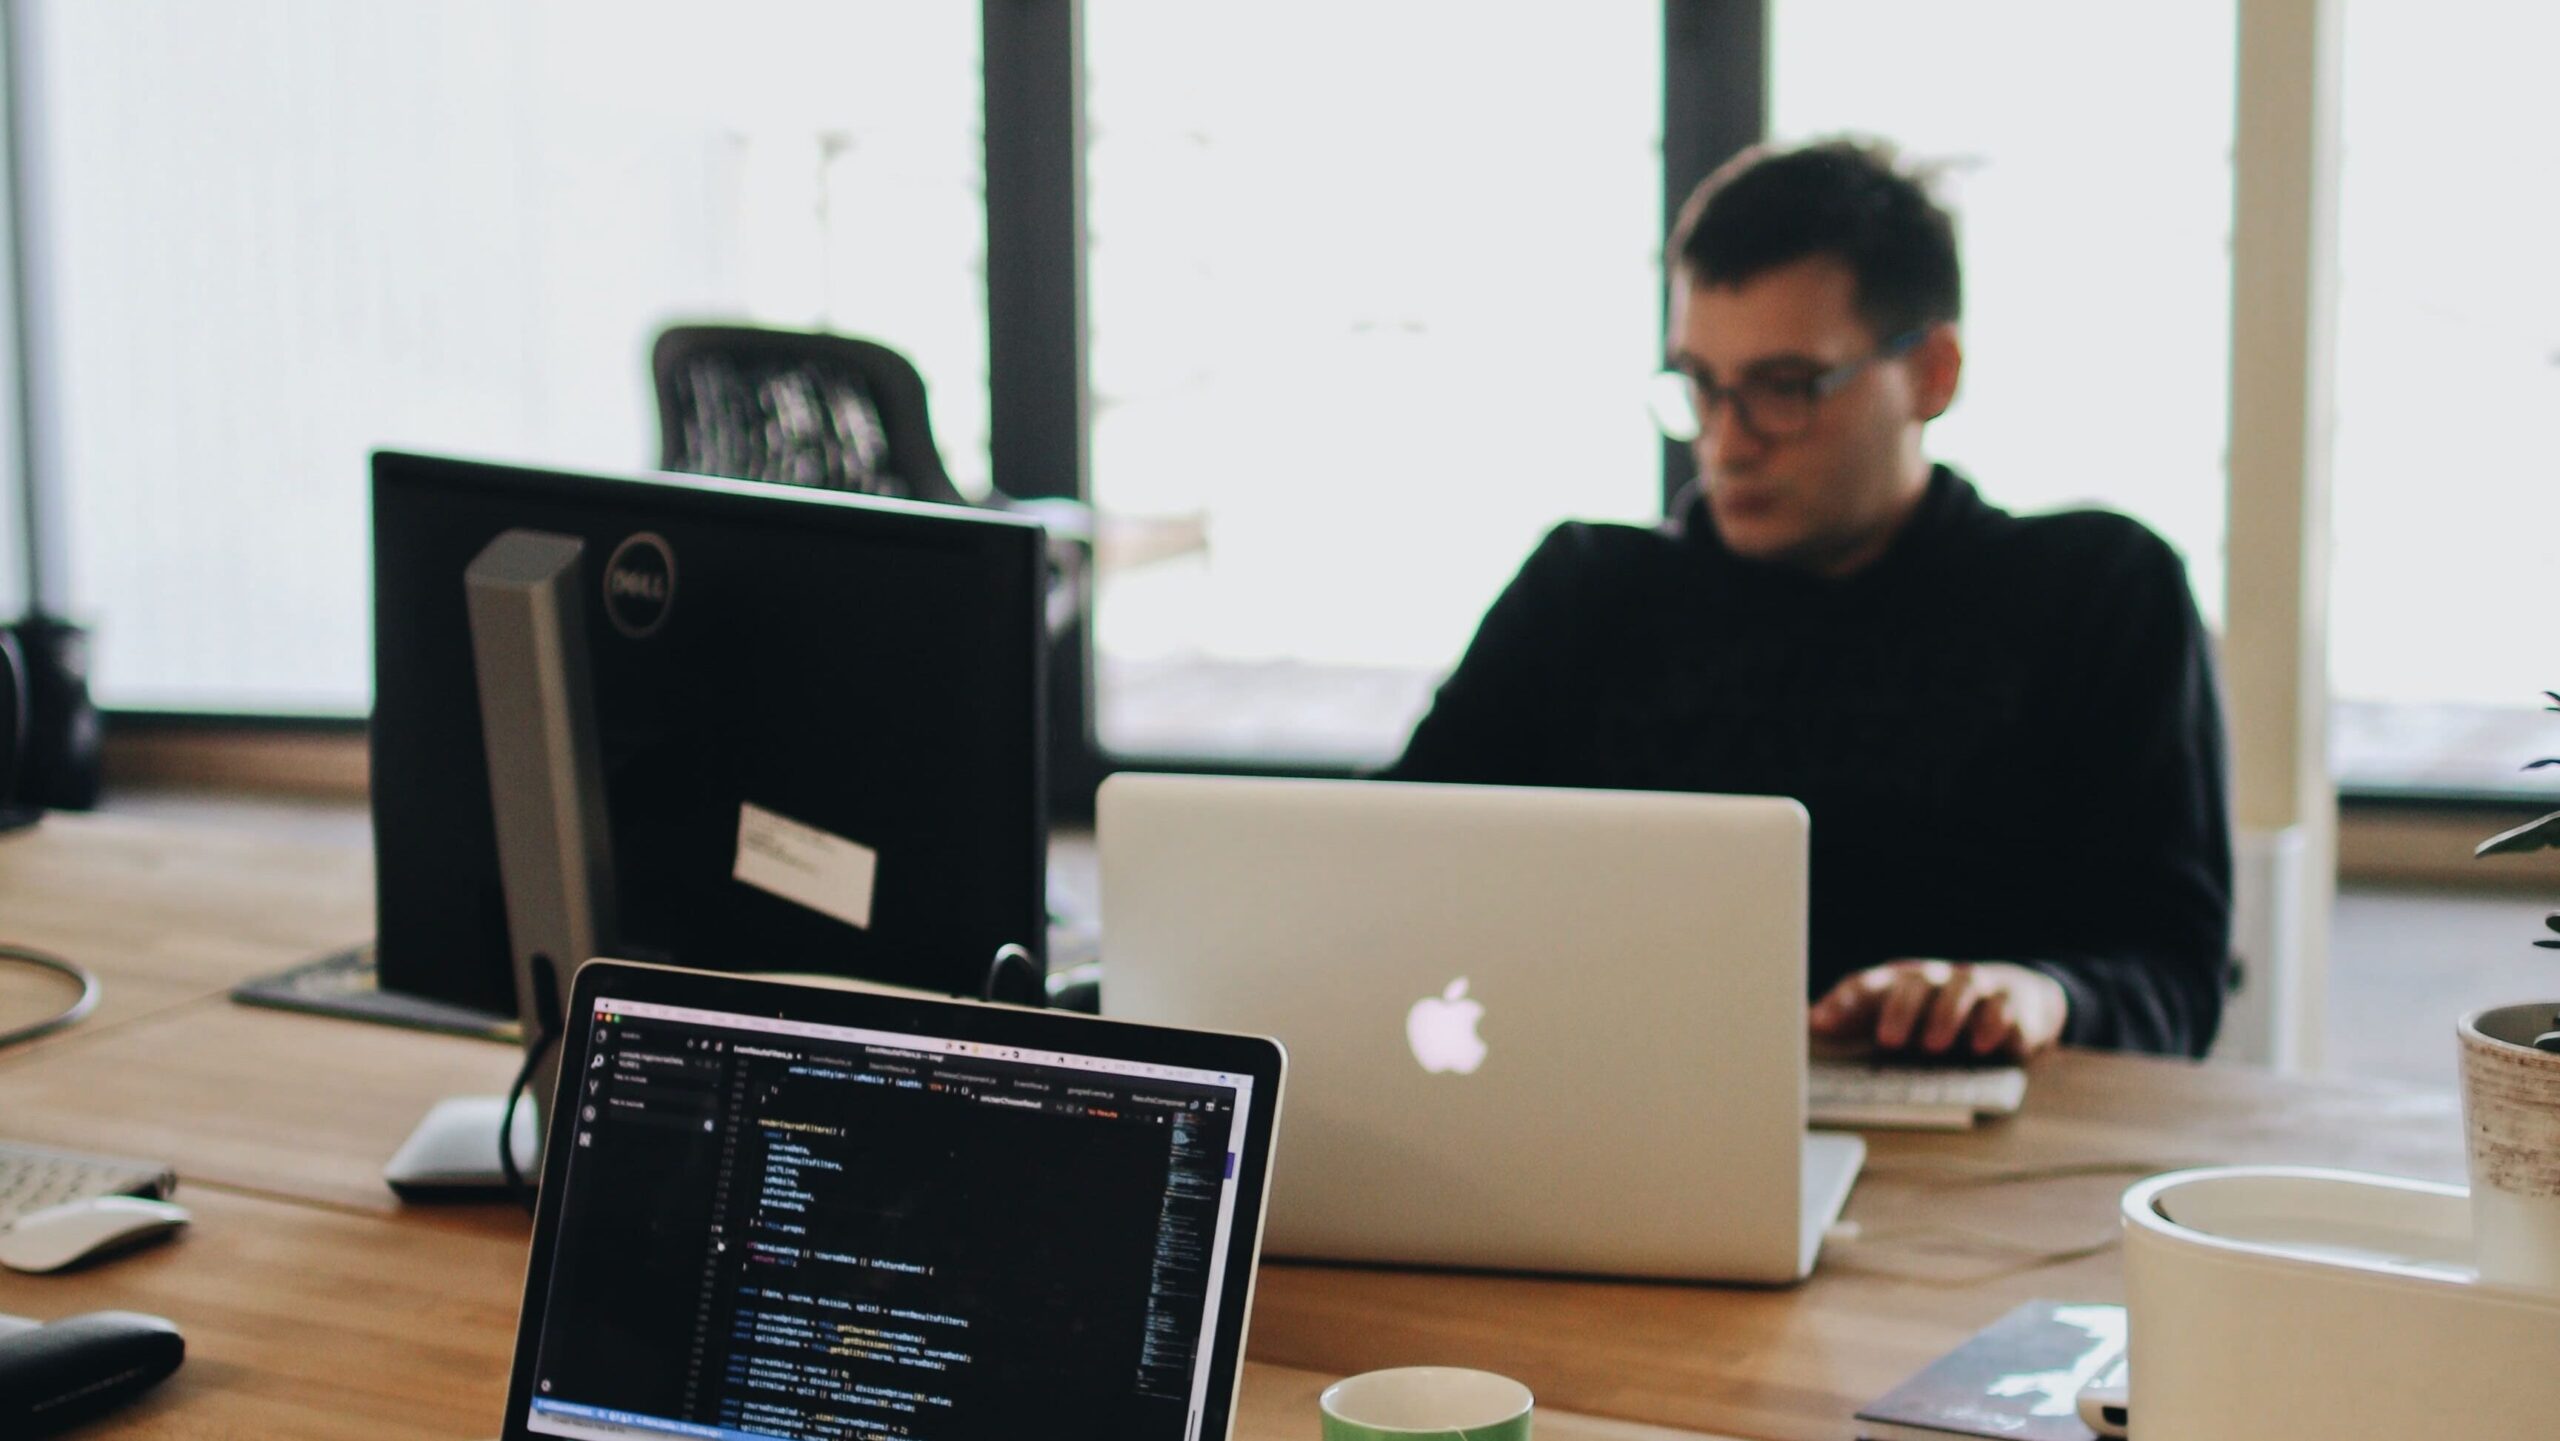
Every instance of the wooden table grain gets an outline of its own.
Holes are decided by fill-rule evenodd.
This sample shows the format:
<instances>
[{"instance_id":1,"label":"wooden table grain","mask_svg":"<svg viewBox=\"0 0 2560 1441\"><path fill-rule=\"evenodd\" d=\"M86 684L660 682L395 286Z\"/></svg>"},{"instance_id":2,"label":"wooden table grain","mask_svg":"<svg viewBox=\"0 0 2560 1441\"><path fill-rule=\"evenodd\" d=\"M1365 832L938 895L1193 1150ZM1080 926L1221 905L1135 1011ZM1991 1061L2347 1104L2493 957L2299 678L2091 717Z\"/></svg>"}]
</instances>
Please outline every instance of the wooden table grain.
<instances>
[{"instance_id":1,"label":"wooden table grain","mask_svg":"<svg viewBox=\"0 0 2560 1441\"><path fill-rule=\"evenodd\" d=\"M169 822L56 812L32 827L0 836L0 943L37 948L83 964L111 981L84 1035L225 989L237 980L284 967L365 938L373 932L370 856L360 848L290 843ZM61 984L44 974L0 966L0 1030L51 1015L65 997ZM0 1053L0 1064L16 1063L65 1036Z\"/></svg>"},{"instance_id":2,"label":"wooden table grain","mask_svg":"<svg viewBox=\"0 0 2560 1441\"><path fill-rule=\"evenodd\" d=\"M195 1441L217 1438L375 1438L379 1441L437 1441L493 1433L503 1404L528 1233L521 1209L508 1219L491 1208L485 1226L430 1225L189 1185L180 1194L197 1219L173 1241L84 1270L49 1276L0 1275L0 1311L47 1320L100 1309L137 1310L173 1319L186 1337L189 1356L179 1372L138 1405L74 1434Z\"/></svg>"},{"instance_id":3,"label":"wooden table grain","mask_svg":"<svg viewBox=\"0 0 2560 1441\"><path fill-rule=\"evenodd\" d=\"M103 1309L139 1310L180 1320L189 1357L175 1376L136 1406L74 1434L141 1441L286 1440L361 1437L369 1441L440 1441L494 1434L503 1408L528 1236L522 1213L471 1207L470 1225L418 1225L387 1217L200 1190L187 1195L198 1221L177 1239L105 1265L56 1277L26 1277L0 1271L0 1311L48 1320ZM1334 1375L1263 1364L1248 1365L1235 1434L1242 1441L1315 1441L1316 1396ZM1695 1433L1611 1421L1544 1407L1538 1433L1552 1441L1672 1441Z\"/></svg>"},{"instance_id":4,"label":"wooden table grain","mask_svg":"<svg viewBox=\"0 0 2560 1441\"><path fill-rule=\"evenodd\" d=\"M369 929L369 873L362 854L99 817L59 817L0 842L0 936L83 956L107 977L108 1001L89 1024L0 1056L0 1136L162 1156L177 1165L199 1222L177 1242L63 1277L0 1276L0 1311L48 1318L111 1306L169 1315L190 1338L189 1365L146 1404L84 1433L122 1437L466 1437L495 1431L521 1285L527 1221L503 1205L402 1207L378 1181L380 1164L438 1096L502 1088L515 1054L484 1042L231 1006L227 986L360 937ZM2302 1162L2458 1181L2462 1173L2458 1107L2449 1093L2276 1077L2244 1068L2067 1052L2038 1065L2024 1114L1963 1136L1877 1134L1845 1221L1808 1285L1768 1289L1265 1263L1255 1297L1240 1437L1314 1437L1314 1393L1336 1376L1394 1364L1471 1364L1518 1377L1540 1396L1540 1436L1635 1441L1686 1435L1828 1439L1850 1435L1851 1412L2024 1299L2120 1300L2116 1198L2135 1177L2185 1165ZM0 1006L43 1003L34 981L0 980Z\"/></svg>"},{"instance_id":5,"label":"wooden table grain","mask_svg":"<svg viewBox=\"0 0 2560 1441\"><path fill-rule=\"evenodd\" d=\"M1333 1373L1398 1361L1476 1366L1520 1377L1543 1395L1584 1411L1748 1436L1829 1441L1848 1435L1854 1411L2024 1300L2122 1301L2118 1198L2140 1176L2199 1164L2315 1164L2459 1181L2463 1172L2458 1104L2453 1094L2279 1078L2256 1070L2071 1051L2040 1062L2022 1115L1963 1135L1871 1133L1869 1161L1811 1282L1793 1289L1763 1289L1265 1264L1258 1296L1252 1353L1268 1361Z\"/></svg>"}]
</instances>

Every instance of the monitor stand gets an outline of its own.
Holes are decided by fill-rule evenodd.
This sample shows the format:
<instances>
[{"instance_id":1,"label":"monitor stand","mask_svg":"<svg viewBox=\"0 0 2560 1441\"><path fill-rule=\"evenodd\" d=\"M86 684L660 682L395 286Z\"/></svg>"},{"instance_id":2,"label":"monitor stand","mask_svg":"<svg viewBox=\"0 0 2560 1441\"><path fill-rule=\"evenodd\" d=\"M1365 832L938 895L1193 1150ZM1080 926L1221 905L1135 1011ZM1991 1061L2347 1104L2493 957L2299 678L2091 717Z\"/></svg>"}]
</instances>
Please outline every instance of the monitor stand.
<instances>
[{"instance_id":1,"label":"monitor stand","mask_svg":"<svg viewBox=\"0 0 2560 1441\"><path fill-rule=\"evenodd\" d=\"M569 971L606 949L604 918L613 914L613 870L588 658L579 538L519 528L492 539L464 572L508 935L528 1068L523 1096L507 1126L509 1150L526 1182L538 1180L543 1127L557 1084ZM481 1198L510 1189L498 1152L505 1097L451 1097L434 1107L386 1168L385 1180L403 1199Z\"/></svg>"},{"instance_id":2,"label":"monitor stand","mask_svg":"<svg viewBox=\"0 0 2560 1441\"><path fill-rule=\"evenodd\" d=\"M495 1150L506 1098L497 1095L453 1096L435 1103L384 1168L384 1181L404 1200L497 1200L511 1194ZM539 1174L540 1145L534 1106L520 1102L508 1128L518 1174L531 1180Z\"/></svg>"}]
</instances>

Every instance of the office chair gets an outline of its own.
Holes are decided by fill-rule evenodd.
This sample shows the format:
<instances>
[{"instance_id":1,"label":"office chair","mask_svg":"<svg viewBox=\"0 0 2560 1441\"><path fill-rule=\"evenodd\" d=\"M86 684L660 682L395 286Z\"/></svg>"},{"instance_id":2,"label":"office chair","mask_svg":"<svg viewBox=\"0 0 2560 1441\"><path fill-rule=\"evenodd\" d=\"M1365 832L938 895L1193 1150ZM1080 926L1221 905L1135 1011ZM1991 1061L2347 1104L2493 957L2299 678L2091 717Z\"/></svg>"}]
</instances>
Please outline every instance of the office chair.
<instances>
[{"instance_id":1,"label":"office chair","mask_svg":"<svg viewBox=\"0 0 2560 1441\"><path fill-rule=\"evenodd\" d=\"M948 478L932 434L922 376L903 354L879 343L843 335L706 324L672 326L658 335L651 353L661 432L662 470L861 492L885 497L959 505L970 504ZM1090 510L1077 501L1051 499L1019 500L996 493L981 504L1028 515L1047 528L1052 571L1045 614L1052 636L1063 634L1078 616L1093 528Z\"/></svg>"},{"instance_id":2,"label":"office chair","mask_svg":"<svg viewBox=\"0 0 2560 1441\"><path fill-rule=\"evenodd\" d=\"M904 356L883 345L846 336L730 326L679 325L660 333L651 356L659 406L662 469L954 504L966 503L947 477L931 434L922 376Z\"/></svg>"}]
</instances>

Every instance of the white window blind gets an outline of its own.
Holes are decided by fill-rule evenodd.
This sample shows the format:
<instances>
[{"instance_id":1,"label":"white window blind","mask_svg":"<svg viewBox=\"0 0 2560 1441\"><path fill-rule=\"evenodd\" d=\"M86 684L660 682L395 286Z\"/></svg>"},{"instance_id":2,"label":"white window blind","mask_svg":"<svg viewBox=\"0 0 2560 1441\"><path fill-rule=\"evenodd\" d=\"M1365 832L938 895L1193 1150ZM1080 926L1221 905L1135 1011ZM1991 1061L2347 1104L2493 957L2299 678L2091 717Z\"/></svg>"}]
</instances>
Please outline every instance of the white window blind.
<instances>
[{"instance_id":1,"label":"white window blind","mask_svg":"<svg viewBox=\"0 0 2560 1441\"><path fill-rule=\"evenodd\" d=\"M985 487L984 310L978 35L975 6L568 0L226 0L36 0L28 6L36 189L28 214L46 314L40 328L74 614L96 627L97 693L111 707L361 713L369 698L365 453L386 445L621 471L654 465L658 443L647 346L667 321L710 318L847 329L904 349L928 376L946 462L963 485Z\"/></svg>"},{"instance_id":2,"label":"white window blind","mask_svg":"<svg viewBox=\"0 0 2560 1441\"><path fill-rule=\"evenodd\" d=\"M1099 728L1105 747L1122 753L1281 756L1363 762L1391 757L1490 601L1551 524L1570 516L1652 520L1660 514L1660 443L1643 407L1643 381L1660 363L1662 11L1649 3L1553 9L1319 0L1271 8L1115 0L1087 7L1093 497L1105 512L1197 526L1197 545L1103 572L1097 622Z\"/></svg>"},{"instance_id":3,"label":"white window blind","mask_svg":"<svg viewBox=\"0 0 2560 1441\"><path fill-rule=\"evenodd\" d=\"M1956 210L1966 283L1966 365L1957 404L1928 432L1931 453L1965 471L1993 502L2020 512L2093 503L2138 517L2180 549L2207 624L2219 624L2224 572L2235 26L2233 1L2107 9L2019 0L1781 0L1771 8L1772 133L1793 142L1847 131L1892 140L1907 158L1944 168L1942 195Z\"/></svg>"},{"instance_id":4,"label":"white window blind","mask_svg":"<svg viewBox=\"0 0 2560 1441\"><path fill-rule=\"evenodd\" d=\"M2342 699L2410 706L2534 708L2541 690L2560 687L2560 652L2552 639L2554 540L2560 530L2560 277L2551 238L2560 228L2560 187L2552 184L2548 137L2560 130L2560 96L2549 84L2550 57L2560 52L2560 10L2472 1L2425 6L2353 3L2344 28L2337 401L2331 627L2334 690ZM2470 759L2509 777L2552 723L2528 715L2521 739L2483 739L2490 752ZM2472 740L2452 718L2420 727L2453 741Z\"/></svg>"}]
</instances>

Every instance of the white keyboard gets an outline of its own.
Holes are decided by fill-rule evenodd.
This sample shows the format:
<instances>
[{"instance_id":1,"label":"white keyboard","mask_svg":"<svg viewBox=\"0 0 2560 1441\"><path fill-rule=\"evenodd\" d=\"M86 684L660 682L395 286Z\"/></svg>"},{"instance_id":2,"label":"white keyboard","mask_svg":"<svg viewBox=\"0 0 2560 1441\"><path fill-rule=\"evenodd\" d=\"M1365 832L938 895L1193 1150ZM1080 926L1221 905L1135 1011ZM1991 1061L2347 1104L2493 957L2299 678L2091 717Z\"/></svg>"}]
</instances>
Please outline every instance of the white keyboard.
<instances>
[{"instance_id":1,"label":"white keyboard","mask_svg":"<svg viewBox=\"0 0 2560 1441\"><path fill-rule=\"evenodd\" d=\"M2026 1073L2018 1066L1960 1067L1817 1060L1808 1067L1808 1118L1811 1125L1840 1128L1962 1130L1974 1126L1980 1117L2011 1115L2021 1107L2026 1089Z\"/></svg>"},{"instance_id":2,"label":"white keyboard","mask_svg":"<svg viewBox=\"0 0 2560 1441\"><path fill-rule=\"evenodd\" d=\"M28 1212L74 1201L115 1194L164 1198L175 1188L176 1178L168 1168L155 1162L71 1152L18 1143L0 1142L0 1230Z\"/></svg>"}]
</instances>

